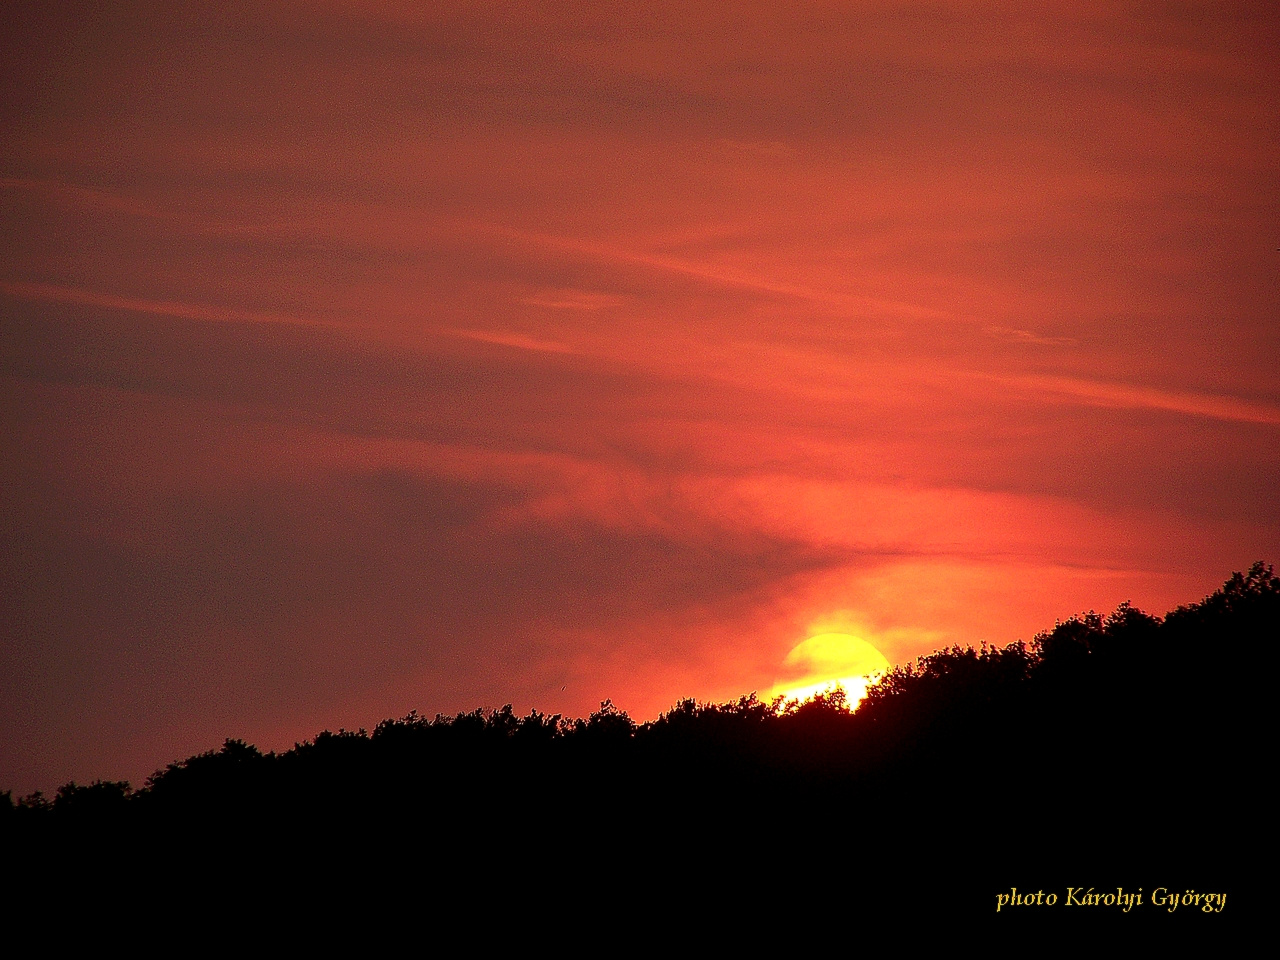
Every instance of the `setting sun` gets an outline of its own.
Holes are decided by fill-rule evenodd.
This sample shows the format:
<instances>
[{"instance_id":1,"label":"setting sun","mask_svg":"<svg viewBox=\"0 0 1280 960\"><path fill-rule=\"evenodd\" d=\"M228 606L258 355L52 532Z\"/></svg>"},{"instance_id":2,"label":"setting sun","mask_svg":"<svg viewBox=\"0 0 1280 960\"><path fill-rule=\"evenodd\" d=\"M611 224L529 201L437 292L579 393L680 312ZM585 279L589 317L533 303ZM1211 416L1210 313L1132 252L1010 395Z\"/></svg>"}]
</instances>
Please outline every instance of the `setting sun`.
<instances>
[{"instance_id":1,"label":"setting sun","mask_svg":"<svg viewBox=\"0 0 1280 960\"><path fill-rule=\"evenodd\" d=\"M822 633L810 637L793 648L784 660L784 676L771 689L770 698L782 697L787 700L805 700L838 687L844 690L850 709L854 708L865 695L869 685L891 665L878 649L865 639L846 633Z\"/></svg>"}]
</instances>

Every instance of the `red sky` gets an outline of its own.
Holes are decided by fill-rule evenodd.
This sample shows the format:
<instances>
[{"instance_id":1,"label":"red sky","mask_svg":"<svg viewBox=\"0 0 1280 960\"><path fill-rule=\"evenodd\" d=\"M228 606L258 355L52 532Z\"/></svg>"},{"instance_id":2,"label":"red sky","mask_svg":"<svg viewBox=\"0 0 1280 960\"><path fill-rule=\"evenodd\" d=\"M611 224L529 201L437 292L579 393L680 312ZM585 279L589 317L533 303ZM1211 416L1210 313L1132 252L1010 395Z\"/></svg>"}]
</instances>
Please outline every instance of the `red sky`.
<instances>
[{"instance_id":1,"label":"red sky","mask_svg":"<svg viewBox=\"0 0 1280 960\"><path fill-rule=\"evenodd\" d=\"M1280 560L1280 7L1265 3L923 3L505 3L263 2L177 5L119 1L108 4L8 4L2 53L0 332L4 509L0 691L0 789L49 791L67 780L132 779L233 736L279 750L322 729L504 704L583 716L607 696L642 720L686 696L718 700L772 687L788 650L815 631L854 630L899 663L944 645L1028 639L1060 618L1129 600L1155 613L1199 598L1255 559Z\"/></svg>"}]
</instances>

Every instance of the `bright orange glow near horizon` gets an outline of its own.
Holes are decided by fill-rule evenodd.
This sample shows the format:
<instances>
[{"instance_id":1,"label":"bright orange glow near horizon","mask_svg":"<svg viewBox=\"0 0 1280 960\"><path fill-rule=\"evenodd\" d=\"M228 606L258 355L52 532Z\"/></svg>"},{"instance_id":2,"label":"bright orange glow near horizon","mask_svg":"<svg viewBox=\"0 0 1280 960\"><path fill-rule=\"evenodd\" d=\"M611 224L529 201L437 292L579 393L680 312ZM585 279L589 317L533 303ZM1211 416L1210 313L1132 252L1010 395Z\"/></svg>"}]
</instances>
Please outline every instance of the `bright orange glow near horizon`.
<instances>
[{"instance_id":1,"label":"bright orange glow near horizon","mask_svg":"<svg viewBox=\"0 0 1280 960\"><path fill-rule=\"evenodd\" d=\"M1255 560L1280 560L1280 192L1280 9L1274 3L1025 5L1011 2L567 3L428 5L390 0L269 0L249 6L118 3L20 4L6 18L2 72L0 347L3 537L0 789L50 791L68 780L131 779L235 736L277 750L322 730L499 705L584 717L606 698L643 720L687 697L714 701L868 675L862 667L804 667L787 656L823 634L859 637L896 665L945 646L1023 640L1075 613L1130 602L1155 614L1200 598Z\"/></svg>"},{"instance_id":2,"label":"bright orange glow near horizon","mask_svg":"<svg viewBox=\"0 0 1280 960\"><path fill-rule=\"evenodd\" d=\"M865 695L871 683L889 669L891 665L881 652L867 640L849 633L826 632L815 634L795 646L783 660L784 678L776 681L768 697L770 701L780 696L785 701L795 700L803 702L820 693L829 693L838 687L845 693L847 708L853 710Z\"/></svg>"},{"instance_id":3,"label":"bright orange glow near horizon","mask_svg":"<svg viewBox=\"0 0 1280 960\"><path fill-rule=\"evenodd\" d=\"M844 695L844 708L850 712L854 711L866 695L869 688L878 679L877 675L866 676L859 675L855 676L835 678L797 687L777 688L770 694L770 703L779 697L785 705L789 702L804 703L814 699L820 695L825 698L830 698L838 692Z\"/></svg>"}]
</instances>

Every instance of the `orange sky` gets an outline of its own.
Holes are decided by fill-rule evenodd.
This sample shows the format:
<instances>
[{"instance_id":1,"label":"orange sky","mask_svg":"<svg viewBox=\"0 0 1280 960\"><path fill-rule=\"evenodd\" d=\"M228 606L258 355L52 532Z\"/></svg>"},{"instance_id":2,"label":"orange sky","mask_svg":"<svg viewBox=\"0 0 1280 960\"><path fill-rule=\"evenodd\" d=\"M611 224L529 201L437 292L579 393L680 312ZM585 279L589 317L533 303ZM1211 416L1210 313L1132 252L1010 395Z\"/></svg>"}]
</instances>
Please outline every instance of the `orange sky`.
<instances>
[{"instance_id":1,"label":"orange sky","mask_svg":"<svg viewBox=\"0 0 1280 960\"><path fill-rule=\"evenodd\" d=\"M812 633L855 629L897 663L946 644L1027 639L1059 618L1129 600L1155 613L1197 599L1253 560L1280 558L1280 12L1274 3L1079 3L1051 12L1019 3L471 3L441 14L416 3L286 2L178 5L15 3L3 29L0 159L0 386L3 390L3 657L0 661L0 789L49 791L67 779L131 778L235 736L280 749L321 729L505 703L582 716L606 697L643 719L687 696L722 699L774 687L788 651Z\"/></svg>"}]
</instances>

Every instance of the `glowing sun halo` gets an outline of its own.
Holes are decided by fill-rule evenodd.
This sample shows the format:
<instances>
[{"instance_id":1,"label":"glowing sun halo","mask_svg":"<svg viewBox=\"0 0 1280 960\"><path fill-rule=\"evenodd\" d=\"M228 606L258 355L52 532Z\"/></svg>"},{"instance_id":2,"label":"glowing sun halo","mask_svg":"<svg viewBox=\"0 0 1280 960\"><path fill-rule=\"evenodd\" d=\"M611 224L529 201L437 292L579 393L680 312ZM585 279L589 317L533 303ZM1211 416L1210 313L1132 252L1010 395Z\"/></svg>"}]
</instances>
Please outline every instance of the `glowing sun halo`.
<instances>
[{"instance_id":1,"label":"glowing sun halo","mask_svg":"<svg viewBox=\"0 0 1280 960\"><path fill-rule=\"evenodd\" d=\"M793 648L784 659L784 679L776 682L769 696L803 701L818 693L830 690L838 685L845 691L849 708L853 708L865 695L868 687L878 675L889 669L890 663L871 643L855 635L842 633L822 633L810 637Z\"/></svg>"}]
</instances>

